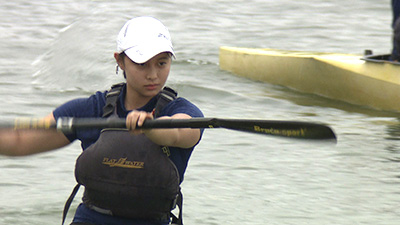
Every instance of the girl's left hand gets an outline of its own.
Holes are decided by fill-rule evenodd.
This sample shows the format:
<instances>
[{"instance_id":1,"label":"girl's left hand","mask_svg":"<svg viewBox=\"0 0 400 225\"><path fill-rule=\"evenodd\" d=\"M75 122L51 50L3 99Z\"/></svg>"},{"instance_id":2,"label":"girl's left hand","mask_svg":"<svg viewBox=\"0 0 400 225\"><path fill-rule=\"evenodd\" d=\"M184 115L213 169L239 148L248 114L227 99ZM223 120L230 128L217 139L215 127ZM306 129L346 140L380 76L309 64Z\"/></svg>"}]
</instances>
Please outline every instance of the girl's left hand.
<instances>
[{"instance_id":1,"label":"girl's left hand","mask_svg":"<svg viewBox=\"0 0 400 225\"><path fill-rule=\"evenodd\" d=\"M150 113L143 111L139 111L133 110L127 115L126 120L126 126L128 130L134 134L139 134L143 133L143 130L141 129L137 129L137 128L142 126L145 120L154 118L152 113Z\"/></svg>"}]
</instances>

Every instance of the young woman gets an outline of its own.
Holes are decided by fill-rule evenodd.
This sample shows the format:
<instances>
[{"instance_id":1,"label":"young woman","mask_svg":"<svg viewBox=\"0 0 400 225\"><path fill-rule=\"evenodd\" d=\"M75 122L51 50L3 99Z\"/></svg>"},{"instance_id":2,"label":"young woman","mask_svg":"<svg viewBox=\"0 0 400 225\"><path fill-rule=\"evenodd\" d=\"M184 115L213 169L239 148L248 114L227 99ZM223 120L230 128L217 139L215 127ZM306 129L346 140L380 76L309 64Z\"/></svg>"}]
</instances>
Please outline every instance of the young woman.
<instances>
[{"instance_id":1,"label":"young woman","mask_svg":"<svg viewBox=\"0 0 400 225\"><path fill-rule=\"evenodd\" d=\"M126 118L126 125L129 131L123 130L79 130L66 134L50 130L0 130L0 154L14 156L30 155L63 147L78 139L82 144L83 153L77 161L75 174L79 183L85 186L83 201L79 206L74 217L73 224L170 224L170 211L174 208L187 164L193 150L202 137L202 129L137 129L145 120L160 119L185 119L203 116L202 112L194 105L184 98L173 98L170 94L164 104L158 104L162 90L168 78L172 60L175 56L168 30L160 21L151 17L138 17L130 20L122 27L117 39L117 51L114 56L126 79L126 83L118 85L109 91L98 92L87 98L75 99L60 106L45 118L54 121L61 117L119 117Z\"/></svg>"}]
</instances>

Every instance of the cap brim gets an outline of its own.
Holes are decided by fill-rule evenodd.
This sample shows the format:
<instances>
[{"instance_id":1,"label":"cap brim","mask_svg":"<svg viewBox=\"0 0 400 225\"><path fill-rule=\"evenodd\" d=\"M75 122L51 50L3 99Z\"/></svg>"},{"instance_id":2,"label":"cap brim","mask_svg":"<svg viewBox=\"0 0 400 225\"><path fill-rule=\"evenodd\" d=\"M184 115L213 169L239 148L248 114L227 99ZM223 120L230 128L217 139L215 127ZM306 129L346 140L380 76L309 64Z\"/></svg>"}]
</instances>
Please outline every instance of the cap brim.
<instances>
[{"instance_id":1,"label":"cap brim","mask_svg":"<svg viewBox=\"0 0 400 225\"><path fill-rule=\"evenodd\" d=\"M167 52L171 53L174 58L175 58L175 54L173 50L172 46L169 45L165 43L154 43L151 45L145 45L135 46L128 49L124 51L127 56L134 62L137 63L144 63L160 53Z\"/></svg>"}]
</instances>

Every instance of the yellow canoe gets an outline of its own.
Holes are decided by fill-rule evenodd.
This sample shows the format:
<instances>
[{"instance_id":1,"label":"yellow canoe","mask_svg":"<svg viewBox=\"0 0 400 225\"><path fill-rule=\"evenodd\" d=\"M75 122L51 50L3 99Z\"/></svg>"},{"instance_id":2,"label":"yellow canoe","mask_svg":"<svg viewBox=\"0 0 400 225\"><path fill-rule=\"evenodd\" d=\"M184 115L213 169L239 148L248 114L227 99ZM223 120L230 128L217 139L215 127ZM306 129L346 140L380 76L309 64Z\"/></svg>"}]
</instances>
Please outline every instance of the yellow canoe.
<instances>
[{"instance_id":1,"label":"yellow canoe","mask_svg":"<svg viewBox=\"0 0 400 225\"><path fill-rule=\"evenodd\" d=\"M272 49L260 49L229 47L220 47L219 56L219 64L221 69L255 80L261 81L284 86L303 92L315 94L329 98L344 101L353 104L365 106L381 110L400 112L400 63L396 63L385 60L389 55L375 56L371 55L367 56L347 54L308 52L278 50Z\"/></svg>"}]
</instances>

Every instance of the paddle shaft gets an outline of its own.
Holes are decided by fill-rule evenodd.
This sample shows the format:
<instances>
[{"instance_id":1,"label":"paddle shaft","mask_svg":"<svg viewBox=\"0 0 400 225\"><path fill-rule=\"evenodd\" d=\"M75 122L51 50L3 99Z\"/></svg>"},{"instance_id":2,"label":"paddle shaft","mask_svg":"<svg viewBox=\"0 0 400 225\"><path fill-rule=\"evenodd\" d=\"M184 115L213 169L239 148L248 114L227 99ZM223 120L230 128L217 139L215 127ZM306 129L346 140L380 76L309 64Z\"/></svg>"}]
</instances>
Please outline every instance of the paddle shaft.
<instances>
[{"instance_id":1,"label":"paddle shaft","mask_svg":"<svg viewBox=\"0 0 400 225\"><path fill-rule=\"evenodd\" d=\"M336 140L336 136L331 128L325 125L321 124L307 122L289 121L263 120L239 119L200 118L192 118L190 119L168 119L146 120L140 128L145 129L172 128L222 128L240 131L277 136L304 139L329 139ZM82 118L60 117L55 124L48 120L30 118L26 119L22 118L17 118L13 124L0 124L1 128L10 127L17 129L56 129L63 132L70 132L77 129L94 129L117 128L126 128L126 120L123 118Z\"/></svg>"},{"instance_id":2,"label":"paddle shaft","mask_svg":"<svg viewBox=\"0 0 400 225\"><path fill-rule=\"evenodd\" d=\"M145 129L168 128L223 128L240 131L271 135L294 138L313 139L337 139L332 129L325 125L307 122L287 121L257 120L231 119L205 118L192 118L190 119L170 119L146 120L140 128ZM126 128L126 121L122 118L110 118L106 119L102 118L60 118L57 122L57 129L66 132L76 129L99 128L97 129L112 128Z\"/></svg>"}]
</instances>

